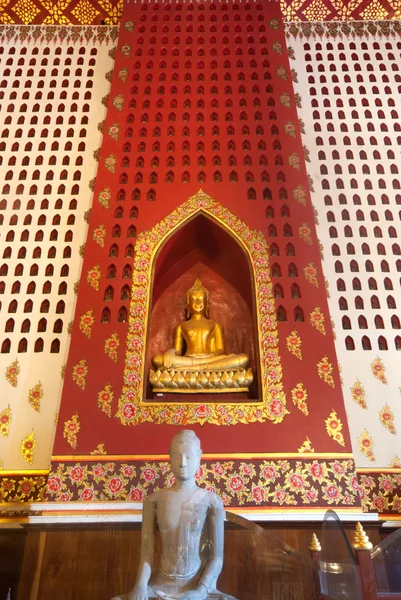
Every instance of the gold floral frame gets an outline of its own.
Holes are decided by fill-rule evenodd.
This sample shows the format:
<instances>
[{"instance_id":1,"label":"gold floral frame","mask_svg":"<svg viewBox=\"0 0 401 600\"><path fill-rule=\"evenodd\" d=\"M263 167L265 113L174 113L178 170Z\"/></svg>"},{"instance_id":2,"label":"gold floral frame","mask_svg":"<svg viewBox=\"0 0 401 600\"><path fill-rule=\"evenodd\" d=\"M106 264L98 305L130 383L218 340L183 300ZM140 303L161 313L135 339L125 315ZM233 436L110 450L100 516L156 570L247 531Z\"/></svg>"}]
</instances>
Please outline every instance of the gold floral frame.
<instances>
[{"instance_id":1,"label":"gold floral frame","mask_svg":"<svg viewBox=\"0 0 401 600\"><path fill-rule=\"evenodd\" d=\"M270 421L280 423L288 412L282 382L282 370L278 347L278 334L269 268L268 247L264 235L260 232L249 229L245 223L237 218L226 208L204 192L201 190L150 230L139 234L135 247L135 256L124 374L124 381L116 415L124 425L135 425L145 422L162 423L182 426L196 423L222 425ZM257 327L257 340L260 362L261 399L238 403L228 402L187 403L182 401L144 401L145 365L146 342L151 296L153 267L159 250L167 239L197 214L203 214L215 221L231 233L248 256L254 281Z\"/></svg>"}]
</instances>

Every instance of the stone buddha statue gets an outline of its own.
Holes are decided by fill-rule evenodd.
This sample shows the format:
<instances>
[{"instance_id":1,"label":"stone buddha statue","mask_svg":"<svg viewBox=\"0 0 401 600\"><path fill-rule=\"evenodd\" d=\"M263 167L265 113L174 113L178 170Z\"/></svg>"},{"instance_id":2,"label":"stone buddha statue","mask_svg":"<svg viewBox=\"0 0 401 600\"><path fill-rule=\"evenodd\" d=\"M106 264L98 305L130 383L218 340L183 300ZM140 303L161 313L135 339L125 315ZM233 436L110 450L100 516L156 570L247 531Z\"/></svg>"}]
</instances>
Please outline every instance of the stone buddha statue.
<instances>
[{"instance_id":1,"label":"stone buddha statue","mask_svg":"<svg viewBox=\"0 0 401 600\"><path fill-rule=\"evenodd\" d=\"M170 447L171 468L176 479L171 487L152 494L144 501L140 562L135 586L130 593L113 598L113 600L145 600L152 598L163 598L167 600L203 600L207 599L234 600L234 598L218 591L215 585L223 567L224 531L224 511L221 499L215 494L198 487L195 480L195 475L200 463L202 453L199 440L192 430L182 430L173 437ZM157 525L159 529L161 540L161 555L159 568L155 569L154 560L155 530ZM207 548L208 552L204 553L203 548Z\"/></svg>"},{"instance_id":2,"label":"stone buddha statue","mask_svg":"<svg viewBox=\"0 0 401 600\"><path fill-rule=\"evenodd\" d=\"M158 391L185 392L189 389L199 392L208 392L212 389L219 391L247 391L253 379L252 371L248 369L249 357L245 354L225 354L224 331L222 325L218 322L209 318L209 293L198 278L186 294L186 320L175 327L173 337L173 347L165 352L152 358L152 364L155 370L150 370L150 384Z\"/></svg>"}]
</instances>

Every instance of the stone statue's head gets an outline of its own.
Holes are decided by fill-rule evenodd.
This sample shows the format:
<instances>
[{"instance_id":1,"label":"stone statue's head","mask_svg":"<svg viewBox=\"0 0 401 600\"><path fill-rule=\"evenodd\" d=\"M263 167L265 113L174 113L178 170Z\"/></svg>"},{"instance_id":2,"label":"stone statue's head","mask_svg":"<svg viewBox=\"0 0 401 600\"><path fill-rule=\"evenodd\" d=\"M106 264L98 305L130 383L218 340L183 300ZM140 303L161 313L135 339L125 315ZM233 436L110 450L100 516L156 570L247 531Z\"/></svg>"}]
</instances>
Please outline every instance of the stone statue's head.
<instances>
[{"instance_id":1,"label":"stone statue's head","mask_svg":"<svg viewBox=\"0 0 401 600\"><path fill-rule=\"evenodd\" d=\"M187 290L186 295L186 318L188 318L194 314L202 314L208 318L209 316L209 293L207 289L203 285L198 277L192 286L192 287Z\"/></svg>"},{"instance_id":2,"label":"stone statue's head","mask_svg":"<svg viewBox=\"0 0 401 600\"><path fill-rule=\"evenodd\" d=\"M172 439L170 445L170 459L172 471L177 479L186 480L194 478L196 472L200 464L202 452L199 439L192 430L180 430Z\"/></svg>"}]
</instances>

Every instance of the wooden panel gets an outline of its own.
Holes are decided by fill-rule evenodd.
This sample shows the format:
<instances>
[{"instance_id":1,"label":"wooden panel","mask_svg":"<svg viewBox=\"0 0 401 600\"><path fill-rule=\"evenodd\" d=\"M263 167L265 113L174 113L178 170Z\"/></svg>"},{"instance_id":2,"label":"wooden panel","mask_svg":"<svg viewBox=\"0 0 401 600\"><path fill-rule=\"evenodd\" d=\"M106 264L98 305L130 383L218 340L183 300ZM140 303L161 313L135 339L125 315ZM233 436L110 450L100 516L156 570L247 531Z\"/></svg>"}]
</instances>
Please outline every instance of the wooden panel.
<instances>
[{"instance_id":1,"label":"wooden panel","mask_svg":"<svg viewBox=\"0 0 401 600\"><path fill-rule=\"evenodd\" d=\"M10 530L0 529L0 598L6 598L9 590L11 589L11 597L15 599L17 591L25 545L26 537L26 532L21 530Z\"/></svg>"},{"instance_id":2,"label":"wooden panel","mask_svg":"<svg viewBox=\"0 0 401 600\"><path fill-rule=\"evenodd\" d=\"M19 600L109 600L116 594L126 592L131 589L135 580L140 550L140 529L138 525L117 526L109 527L48 528L42 531L28 530L18 596ZM250 600L266 598L270 600L311 600L315 599L312 571L299 564L296 559L283 553L280 540L305 556L309 556L308 547L312 532L317 532L319 539L321 524L308 524L302 526L292 525L262 524L271 537L267 540L253 536L247 531L227 523L225 535L225 558L224 569L219 582L220 589L242 600ZM374 544L380 540L379 525L365 528ZM354 525L346 524L346 535L352 540ZM17 561L18 550L12 550Z\"/></svg>"}]
</instances>

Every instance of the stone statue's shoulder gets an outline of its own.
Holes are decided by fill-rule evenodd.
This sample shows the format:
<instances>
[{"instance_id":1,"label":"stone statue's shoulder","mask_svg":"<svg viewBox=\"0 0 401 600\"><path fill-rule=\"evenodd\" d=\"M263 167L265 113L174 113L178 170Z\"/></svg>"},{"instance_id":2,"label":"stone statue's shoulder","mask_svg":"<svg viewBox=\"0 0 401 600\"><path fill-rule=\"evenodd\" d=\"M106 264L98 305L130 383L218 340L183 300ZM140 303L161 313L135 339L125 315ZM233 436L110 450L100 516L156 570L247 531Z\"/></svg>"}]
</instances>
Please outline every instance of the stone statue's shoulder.
<instances>
[{"instance_id":1,"label":"stone statue's shoulder","mask_svg":"<svg viewBox=\"0 0 401 600\"><path fill-rule=\"evenodd\" d=\"M145 502L149 502L149 503L153 502L154 503L160 501L162 495L164 490L161 490L154 492L151 494L147 495L145 500L143 501Z\"/></svg>"},{"instance_id":2,"label":"stone statue's shoulder","mask_svg":"<svg viewBox=\"0 0 401 600\"><path fill-rule=\"evenodd\" d=\"M207 496L208 503L211 508L219 509L220 510L224 510L224 506L222 501L220 497L216 494L214 492L208 491Z\"/></svg>"}]
</instances>

